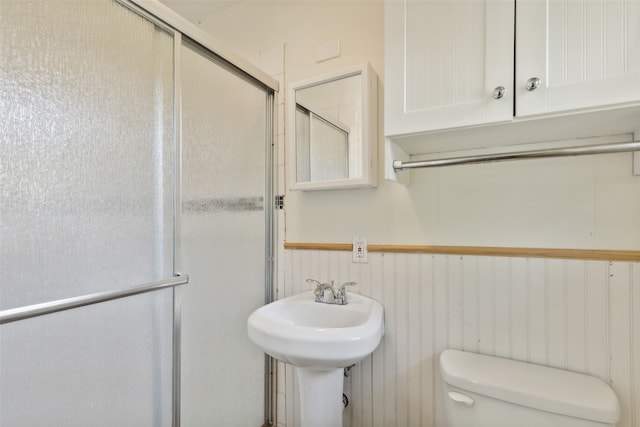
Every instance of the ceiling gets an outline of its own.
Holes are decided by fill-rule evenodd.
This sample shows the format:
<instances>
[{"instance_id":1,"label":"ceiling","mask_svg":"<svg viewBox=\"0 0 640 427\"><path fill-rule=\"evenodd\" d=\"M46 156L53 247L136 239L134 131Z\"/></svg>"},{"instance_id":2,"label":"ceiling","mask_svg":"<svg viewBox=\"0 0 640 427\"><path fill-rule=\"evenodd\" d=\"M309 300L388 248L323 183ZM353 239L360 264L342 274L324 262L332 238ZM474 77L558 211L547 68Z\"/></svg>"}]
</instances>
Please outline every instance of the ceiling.
<instances>
[{"instance_id":1,"label":"ceiling","mask_svg":"<svg viewBox=\"0 0 640 427\"><path fill-rule=\"evenodd\" d=\"M241 0L160 0L160 2L164 4L188 20L194 23L200 23L210 16L220 12L239 3Z\"/></svg>"}]
</instances>

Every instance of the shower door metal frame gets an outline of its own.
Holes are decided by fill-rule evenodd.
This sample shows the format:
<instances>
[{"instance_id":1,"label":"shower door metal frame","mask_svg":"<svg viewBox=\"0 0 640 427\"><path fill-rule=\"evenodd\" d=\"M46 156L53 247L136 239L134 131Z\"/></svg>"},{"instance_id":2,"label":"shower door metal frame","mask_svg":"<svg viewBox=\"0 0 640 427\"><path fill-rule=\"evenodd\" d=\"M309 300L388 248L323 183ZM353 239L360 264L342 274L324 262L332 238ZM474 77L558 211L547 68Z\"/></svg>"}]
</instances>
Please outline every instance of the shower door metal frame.
<instances>
[{"instance_id":1,"label":"shower door metal frame","mask_svg":"<svg viewBox=\"0 0 640 427\"><path fill-rule=\"evenodd\" d=\"M274 184L275 162L274 158L275 144L275 92L271 86L219 54L199 41L183 34L180 43L184 46L188 46L209 60L214 61L229 72L243 79L264 91L265 97L265 170L264 205L264 274L264 303L268 304L275 299L274 277L275 255L275 191ZM264 419L261 427L270 427L275 425L275 368L275 359L265 353L264 366ZM179 386L174 396L177 406L173 415L178 417L174 420L174 427L180 427L180 389ZM178 101L180 106L175 110L181 119L182 113L181 97ZM176 315L179 316L181 306L176 302ZM179 244L176 244L176 254L180 254ZM176 82L177 91L180 91L180 82ZM180 260L176 260L176 265L180 265ZM180 137L180 148L182 147L181 134ZM176 218L180 217L180 208ZM175 384L179 384L179 377ZM181 57L178 51L177 58ZM178 372L181 366L177 365ZM175 76L179 76L178 70Z\"/></svg>"},{"instance_id":2,"label":"shower door metal frame","mask_svg":"<svg viewBox=\"0 0 640 427\"><path fill-rule=\"evenodd\" d=\"M266 88L267 92L266 103L266 125L265 134L266 138L265 151L266 172L265 193L265 200L264 205L265 213L265 305L275 300L274 276L275 256L275 203L274 170L275 130L274 121L275 95L273 90ZM275 387L275 359L265 353L264 389L264 423L262 427L270 427L275 425L274 405Z\"/></svg>"},{"instance_id":3,"label":"shower door metal frame","mask_svg":"<svg viewBox=\"0 0 640 427\"><path fill-rule=\"evenodd\" d=\"M274 177L275 121L275 92L279 90L279 82L261 70L223 47L207 34L159 2L147 0L115 0L120 3L139 13L157 25L174 34L174 82L175 122L174 126L176 147L175 165L176 181L174 224L174 265L181 265L177 257L180 252L179 244L181 207L182 203L181 195L182 123L181 54L183 39L192 41L200 48L230 67L229 72L234 72L245 77L265 91L266 112L265 123L265 184L264 195L265 245L264 249L265 275L264 301L266 305L275 299L274 278L275 252L275 222L274 218L275 200ZM174 322L173 399L173 427L180 427L181 421L181 322L182 300L180 287L174 287ZM262 427L275 426L274 404L275 388L275 359L265 353L264 376L264 422Z\"/></svg>"},{"instance_id":4,"label":"shower door metal frame","mask_svg":"<svg viewBox=\"0 0 640 427\"><path fill-rule=\"evenodd\" d=\"M174 136L175 149L174 164L176 190L174 194L174 268L179 263L178 255L180 251L179 245L180 227L180 214L182 203L181 179L182 137L182 104L181 75L181 60L182 34L177 31L173 30L174 34ZM181 373L182 323L181 319L182 305L181 288L174 288L173 293L173 347L172 368L173 372L172 385L172 427L180 427L181 421Z\"/></svg>"}]
</instances>

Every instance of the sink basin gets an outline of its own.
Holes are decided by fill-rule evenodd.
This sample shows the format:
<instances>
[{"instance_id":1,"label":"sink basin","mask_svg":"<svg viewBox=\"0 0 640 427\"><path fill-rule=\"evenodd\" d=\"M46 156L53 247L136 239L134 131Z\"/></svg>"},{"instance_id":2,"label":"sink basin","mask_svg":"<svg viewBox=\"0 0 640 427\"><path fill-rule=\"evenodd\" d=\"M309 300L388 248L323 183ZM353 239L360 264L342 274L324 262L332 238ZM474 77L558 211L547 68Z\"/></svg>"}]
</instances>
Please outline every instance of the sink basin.
<instances>
[{"instance_id":1,"label":"sink basin","mask_svg":"<svg viewBox=\"0 0 640 427\"><path fill-rule=\"evenodd\" d=\"M273 357L296 366L320 369L332 369L348 367L361 360L373 352L380 342L384 332L383 308L380 303L370 298L351 292L349 296L349 303L345 305L326 304L315 302L313 292L309 291L276 301L260 308L251 314L248 320L248 334L251 340L267 353Z\"/></svg>"},{"instance_id":2,"label":"sink basin","mask_svg":"<svg viewBox=\"0 0 640 427\"><path fill-rule=\"evenodd\" d=\"M313 290L270 303L254 311L248 318L248 335L264 352L282 361L292 364L298 384L301 426L310 427L342 427L343 368L353 365L373 352L379 344L384 333L383 306L375 300L355 293L348 293L349 304L343 305L328 304L315 302Z\"/></svg>"}]
</instances>

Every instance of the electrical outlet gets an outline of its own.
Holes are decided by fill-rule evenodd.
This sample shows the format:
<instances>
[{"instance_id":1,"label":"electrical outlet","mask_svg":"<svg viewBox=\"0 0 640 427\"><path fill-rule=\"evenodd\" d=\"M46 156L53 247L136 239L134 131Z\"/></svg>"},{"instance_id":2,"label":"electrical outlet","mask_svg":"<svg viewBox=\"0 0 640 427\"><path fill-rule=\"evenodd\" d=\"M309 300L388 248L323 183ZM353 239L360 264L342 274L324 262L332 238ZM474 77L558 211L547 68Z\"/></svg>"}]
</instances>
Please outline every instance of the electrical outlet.
<instances>
[{"instance_id":1,"label":"electrical outlet","mask_svg":"<svg viewBox=\"0 0 640 427\"><path fill-rule=\"evenodd\" d=\"M367 263L367 239L364 237L353 237L352 256L352 263Z\"/></svg>"}]
</instances>

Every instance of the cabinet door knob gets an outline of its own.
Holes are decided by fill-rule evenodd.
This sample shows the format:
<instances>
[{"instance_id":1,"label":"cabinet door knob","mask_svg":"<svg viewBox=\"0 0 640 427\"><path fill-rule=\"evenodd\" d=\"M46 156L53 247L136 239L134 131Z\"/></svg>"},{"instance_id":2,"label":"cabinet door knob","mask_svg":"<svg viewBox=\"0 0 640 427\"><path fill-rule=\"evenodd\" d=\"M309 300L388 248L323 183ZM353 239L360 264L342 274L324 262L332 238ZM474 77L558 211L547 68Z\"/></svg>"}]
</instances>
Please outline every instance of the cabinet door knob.
<instances>
[{"instance_id":1,"label":"cabinet door knob","mask_svg":"<svg viewBox=\"0 0 640 427\"><path fill-rule=\"evenodd\" d=\"M492 92L492 96L496 99L501 99L505 95L506 91L505 87L501 86L497 86Z\"/></svg>"},{"instance_id":2,"label":"cabinet door knob","mask_svg":"<svg viewBox=\"0 0 640 427\"><path fill-rule=\"evenodd\" d=\"M526 90L528 91L532 91L538 88L540 84L541 80L540 79L536 77L531 77L533 78L528 79L525 85Z\"/></svg>"}]
</instances>

